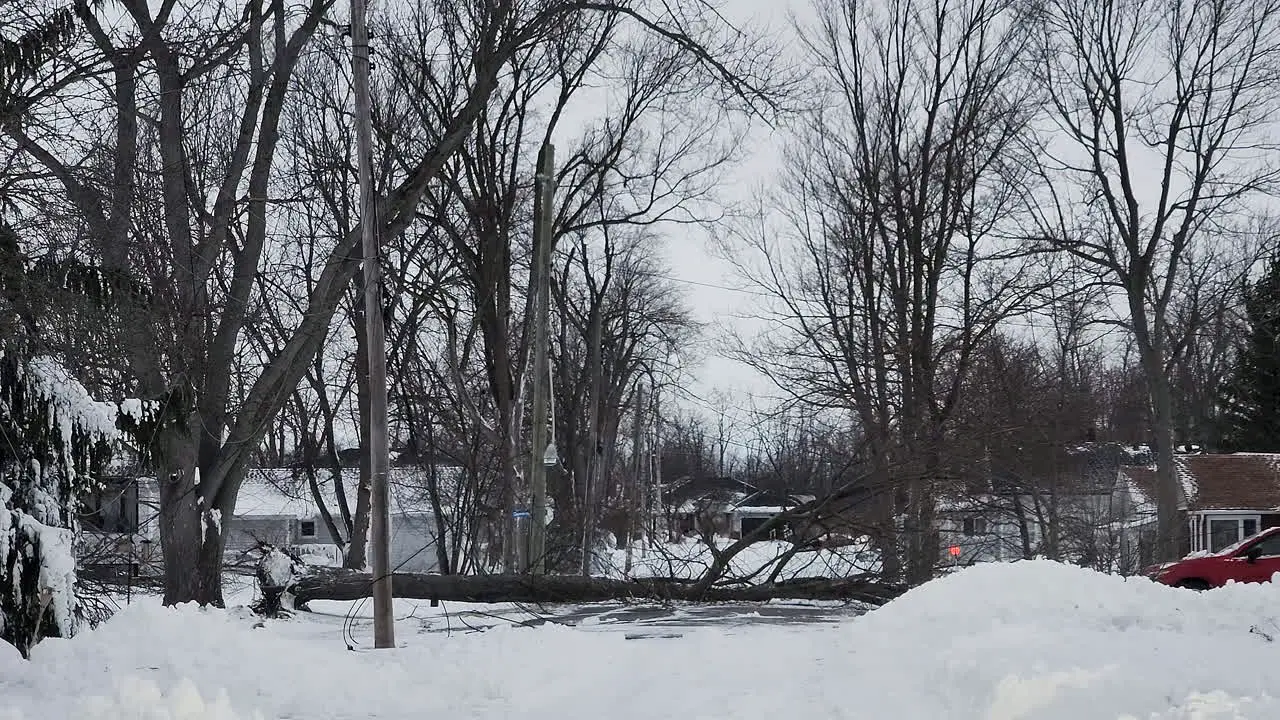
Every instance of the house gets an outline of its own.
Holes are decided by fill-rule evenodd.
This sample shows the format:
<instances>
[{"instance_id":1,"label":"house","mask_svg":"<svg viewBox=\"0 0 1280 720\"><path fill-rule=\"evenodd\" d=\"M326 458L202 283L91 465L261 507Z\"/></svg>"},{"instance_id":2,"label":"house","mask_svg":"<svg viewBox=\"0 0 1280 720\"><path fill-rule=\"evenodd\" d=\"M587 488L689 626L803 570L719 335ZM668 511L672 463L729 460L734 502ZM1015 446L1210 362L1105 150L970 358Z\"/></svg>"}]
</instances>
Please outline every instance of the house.
<instances>
[{"instance_id":1,"label":"house","mask_svg":"<svg viewBox=\"0 0 1280 720\"><path fill-rule=\"evenodd\" d=\"M1048 556L1103 570L1121 569L1141 562L1135 535L1127 545L1120 525L1130 514L1124 498L1115 493L1119 469L1136 462L1149 462L1153 456L1146 446L1128 446L1117 443L1087 443L1063 449L1052 457L1021 466L987 467L978 479L954 480L942 484L951 487L962 486L964 491L947 493L937 500L935 525L944 566L968 565L979 562L1010 561L1027 557Z\"/></svg>"},{"instance_id":2,"label":"house","mask_svg":"<svg viewBox=\"0 0 1280 720\"><path fill-rule=\"evenodd\" d=\"M1233 454L1185 454L1174 457L1182 500L1180 504L1181 520L1186 523L1187 544L1182 548L1182 554L1219 551L1265 529L1280 525L1280 454L1237 453ZM1127 530L1148 542L1153 537L1156 520L1156 470L1154 465L1121 468L1116 489L1117 500L1126 510Z\"/></svg>"},{"instance_id":3,"label":"house","mask_svg":"<svg viewBox=\"0 0 1280 720\"><path fill-rule=\"evenodd\" d=\"M249 471L241 488L233 521L225 527L227 563L237 563L262 542L288 548L314 562L341 563L340 550L316 499L307 485L288 468L264 468ZM391 519L391 564L397 571L427 573L437 570L437 558L434 548L437 524L418 468L393 467L390 471ZM322 502L337 525L341 523L335 489L327 472L317 483ZM355 511L359 470L350 468L342 471L343 488L350 510Z\"/></svg>"},{"instance_id":4,"label":"house","mask_svg":"<svg viewBox=\"0 0 1280 720\"><path fill-rule=\"evenodd\" d=\"M306 481L290 468L262 468L249 470L238 494L234 516L225 524L227 566L236 567L252 561L248 554L262 542L293 549L313 562L340 563L340 550ZM80 519L83 538L79 554L81 565L92 573L119 576L126 568L132 577L161 574L163 568L157 524L159 512L158 485L153 478L140 477L138 472L118 472L104 480L103 489L86 499ZM438 524L427 494L423 468L403 465L390 468L391 564L397 571L426 573L437 570L437 557L434 547ZM340 518L334 487L328 473L322 473L317 483L322 502L334 518ZM340 475L349 506L354 513L359 470L345 467ZM453 487L460 470L454 466L438 465L436 469L443 487ZM442 489L442 512L448 515L450 494Z\"/></svg>"},{"instance_id":5,"label":"house","mask_svg":"<svg viewBox=\"0 0 1280 720\"><path fill-rule=\"evenodd\" d=\"M153 483L138 483L139 465L136 454L126 447L119 447L99 482L99 487L82 499L77 519L81 531L76 553L82 576L91 579L131 582L135 579L159 575L162 564L156 519L159 506L158 487Z\"/></svg>"},{"instance_id":6,"label":"house","mask_svg":"<svg viewBox=\"0 0 1280 720\"><path fill-rule=\"evenodd\" d=\"M815 500L813 495L794 494L768 490L761 490L747 496L737 503L731 510L731 537L741 537L756 531L764 524L778 515ZM793 523L780 527L772 528L768 534L767 539L784 539L794 530Z\"/></svg>"},{"instance_id":7,"label":"house","mask_svg":"<svg viewBox=\"0 0 1280 720\"><path fill-rule=\"evenodd\" d=\"M965 566L981 562L1009 561L1023 557L1021 536L1013 504L1022 500L1015 494L975 493L964 497L946 496L939 499L936 505L936 528L944 565L958 565Z\"/></svg>"},{"instance_id":8,"label":"house","mask_svg":"<svg viewBox=\"0 0 1280 720\"><path fill-rule=\"evenodd\" d=\"M765 490L761 490L750 484L730 477L684 477L663 487L663 499L672 540L691 534L708 534L735 539L755 531L766 522L784 512L814 500L813 496ZM773 539L781 539L791 532L790 526L776 529L769 535Z\"/></svg>"}]
</instances>

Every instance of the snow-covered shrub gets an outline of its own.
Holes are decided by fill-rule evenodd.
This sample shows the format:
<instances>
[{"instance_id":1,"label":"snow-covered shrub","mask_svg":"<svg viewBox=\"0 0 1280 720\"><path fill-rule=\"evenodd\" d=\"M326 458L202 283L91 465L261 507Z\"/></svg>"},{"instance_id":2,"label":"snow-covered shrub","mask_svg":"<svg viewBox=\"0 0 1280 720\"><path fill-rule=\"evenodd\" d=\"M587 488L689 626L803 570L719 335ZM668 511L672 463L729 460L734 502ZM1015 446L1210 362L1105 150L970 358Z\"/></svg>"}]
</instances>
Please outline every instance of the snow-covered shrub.
<instances>
[{"instance_id":1,"label":"snow-covered shrub","mask_svg":"<svg viewBox=\"0 0 1280 720\"><path fill-rule=\"evenodd\" d=\"M24 655L43 637L73 635L78 625L73 548L77 499L95 486L93 471L110 456L109 442L114 434L115 406L97 402L57 362L45 357L26 360L13 350L0 346L0 449L0 640L13 645Z\"/></svg>"}]
</instances>

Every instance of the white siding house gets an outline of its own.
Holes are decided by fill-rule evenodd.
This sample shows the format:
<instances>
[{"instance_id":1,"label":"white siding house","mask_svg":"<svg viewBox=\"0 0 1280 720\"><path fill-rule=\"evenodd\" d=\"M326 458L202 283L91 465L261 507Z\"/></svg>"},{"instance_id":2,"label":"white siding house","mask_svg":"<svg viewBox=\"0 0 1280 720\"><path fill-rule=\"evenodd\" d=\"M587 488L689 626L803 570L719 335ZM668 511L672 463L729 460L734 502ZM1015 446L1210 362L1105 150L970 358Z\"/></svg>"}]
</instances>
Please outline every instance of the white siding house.
<instances>
[{"instance_id":1,"label":"white siding house","mask_svg":"<svg viewBox=\"0 0 1280 720\"><path fill-rule=\"evenodd\" d=\"M342 555L307 484L288 469L250 469L238 495L234 516L225 523L227 566L240 566L253 561L250 553L261 541L291 549L314 563L340 564ZM159 575L163 568L157 523L159 511L158 487L154 478L123 477L107 480L104 489L89 500L81 519L84 537L79 553L82 564L116 574L130 568L133 575ZM428 573L438 570L435 547L437 523L424 489L426 485L419 468L391 467L391 562L396 571ZM350 510L355 511L358 469L343 469L342 480ZM342 523L331 480L319 482L323 500L340 528ZM456 468L438 468L442 485L453 485Z\"/></svg>"}]
</instances>

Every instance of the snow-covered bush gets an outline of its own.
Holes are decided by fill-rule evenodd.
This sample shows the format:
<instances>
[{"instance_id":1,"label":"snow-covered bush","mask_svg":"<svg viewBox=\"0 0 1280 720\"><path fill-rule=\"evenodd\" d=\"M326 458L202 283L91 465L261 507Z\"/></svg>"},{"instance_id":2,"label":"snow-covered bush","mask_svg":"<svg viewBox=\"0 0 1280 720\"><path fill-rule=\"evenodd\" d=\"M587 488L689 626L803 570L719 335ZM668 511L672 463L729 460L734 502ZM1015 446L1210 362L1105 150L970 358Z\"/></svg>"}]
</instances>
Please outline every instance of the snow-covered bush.
<instances>
[{"instance_id":1,"label":"snow-covered bush","mask_svg":"<svg viewBox=\"0 0 1280 720\"><path fill-rule=\"evenodd\" d=\"M74 591L75 567L73 552L77 498L94 487L93 471L110 456L109 442L115 432L115 406L94 401L82 385L50 358L25 359L11 349L0 347L0 453L0 640L14 645L25 656L42 637L73 635L79 622Z\"/></svg>"}]
</instances>

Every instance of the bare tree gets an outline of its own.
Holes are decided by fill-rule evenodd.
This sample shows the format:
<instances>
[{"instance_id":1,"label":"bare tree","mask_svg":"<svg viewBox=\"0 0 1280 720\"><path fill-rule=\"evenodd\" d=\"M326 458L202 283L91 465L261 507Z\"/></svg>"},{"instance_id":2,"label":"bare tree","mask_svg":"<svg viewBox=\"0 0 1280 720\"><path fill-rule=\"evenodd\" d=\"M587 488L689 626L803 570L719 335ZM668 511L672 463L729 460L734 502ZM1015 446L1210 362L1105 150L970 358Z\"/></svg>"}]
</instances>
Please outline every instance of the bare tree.
<instances>
[{"instance_id":1,"label":"bare tree","mask_svg":"<svg viewBox=\"0 0 1280 720\"><path fill-rule=\"evenodd\" d=\"M1279 45L1280 2L1245 0L1124 0L1104 4L1083 0L1049 0L1035 5L1032 19L1037 35L1036 77L1047 94L1053 128L1035 154L1042 160L1047 202L1038 203L1051 244L1090 263L1121 296L1145 382L1158 468L1158 559L1173 560L1182 546L1183 530L1176 517L1182 494L1173 468L1175 411L1169 363L1177 351L1172 335L1174 305L1189 279L1187 271L1200 249L1232 232L1231 217L1253 194L1273 188L1278 173L1268 157Z\"/></svg>"},{"instance_id":2,"label":"bare tree","mask_svg":"<svg viewBox=\"0 0 1280 720\"><path fill-rule=\"evenodd\" d=\"M626 482L618 461L621 454L620 426L634 404L638 382L661 380L664 384L673 373L668 358L691 341L697 329L673 284L665 278L651 238L646 232L629 236L606 231L602 248L592 249L583 237L564 254L553 279L552 296L560 323L554 356L557 445L565 450L564 473L552 478L548 485L556 510L557 564L564 566L575 564L586 575L590 570L598 532L607 516L613 516L612 529L621 532L626 524Z\"/></svg>"},{"instance_id":3,"label":"bare tree","mask_svg":"<svg viewBox=\"0 0 1280 720\"><path fill-rule=\"evenodd\" d=\"M542 143L565 132L560 120L598 78L611 76L617 84L616 103L594 118L569 142L557 173L558 192L551 242L563 237L591 245L626 227L705 220L712 216L705 206L718 180L715 172L734 155L736 147L724 129L733 125L720 97L712 102L718 82L699 71L698 57L656 35L627 33L614 16L604 15L574 25L555 43L530 50L513 58L511 82L482 114L474 130L439 183L428 191L430 221L451 248L454 266L468 296L461 318L474 326L476 356L490 391L483 404L463 403L502 464L501 498L495 498L493 520L503 528L496 538L504 568L515 569L514 525L511 514L522 491L524 400L530 349L532 306L522 289L540 281L528 261L535 250L528 238L535 152ZM409 97L429 97L433 89L417 87L411 61L399 81ZM687 113L689 106L702 107L726 119L725 128ZM461 389L468 367L454 366L455 396L470 399ZM608 277L595 293L597 301L607 296ZM591 464L597 484L605 463ZM461 336L451 343L461 348L467 345ZM456 297L436 300L450 306Z\"/></svg>"},{"instance_id":4,"label":"bare tree","mask_svg":"<svg viewBox=\"0 0 1280 720\"><path fill-rule=\"evenodd\" d=\"M1020 71L1028 38L1011 2L937 2L897 0L881 4L828 0L818 3L818 21L804 31L824 102L804 123L790 160L780 227L766 225L746 235L756 263L740 262L747 280L773 300L770 318L779 329L741 348L738 356L757 367L801 405L853 417L867 443L871 483L882 488L878 541L890 577L900 572L896 517L904 516L905 576L914 583L930 578L938 555L933 511L948 426L976 348L1001 322L1033 305L1038 273L1011 241L1021 223L1016 201L1028 179L1018 168L1020 149L1035 109L1029 79Z\"/></svg>"}]
</instances>

